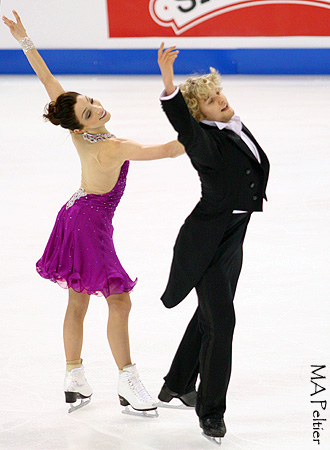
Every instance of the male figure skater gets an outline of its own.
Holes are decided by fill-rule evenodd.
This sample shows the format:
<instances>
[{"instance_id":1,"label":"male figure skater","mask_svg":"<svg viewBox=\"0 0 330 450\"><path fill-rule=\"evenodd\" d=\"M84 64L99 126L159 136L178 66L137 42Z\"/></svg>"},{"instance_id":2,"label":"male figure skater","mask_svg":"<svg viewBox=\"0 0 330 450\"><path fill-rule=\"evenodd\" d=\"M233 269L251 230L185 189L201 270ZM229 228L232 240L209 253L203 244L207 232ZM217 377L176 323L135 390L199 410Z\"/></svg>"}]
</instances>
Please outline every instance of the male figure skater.
<instances>
[{"instance_id":1,"label":"male figure skater","mask_svg":"<svg viewBox=\"0 0 330 450\"><path fill-rule=\"evenodd\" d=\"M251 133L241 122L222 92L220 74L212 67L209 74L189 78L177 88L173 82L173 64L178 54L174 47L164 50L163 43L158 52L158 61L165 88L161 98L162 106L169 120L178 134L178 140L185 146L185 150L201 180L202 197L183 225L176 240L168 284L162 298L164 305L169 308L174 307L186 297L193 287L197 290L198 307L183 337L159 395L159 400L168 402L174 397L180 398L185 404L195 405L200 425L205 435L215 440L225 435L224 413L226 408L226 395L231 372L232 342L235 320L233 300L242 264L242 247L251 212L262 211L269 171L269 160ZM195 384L199 372L200 380L196 401L194 402Z\"/></svg>"}]
</instances>

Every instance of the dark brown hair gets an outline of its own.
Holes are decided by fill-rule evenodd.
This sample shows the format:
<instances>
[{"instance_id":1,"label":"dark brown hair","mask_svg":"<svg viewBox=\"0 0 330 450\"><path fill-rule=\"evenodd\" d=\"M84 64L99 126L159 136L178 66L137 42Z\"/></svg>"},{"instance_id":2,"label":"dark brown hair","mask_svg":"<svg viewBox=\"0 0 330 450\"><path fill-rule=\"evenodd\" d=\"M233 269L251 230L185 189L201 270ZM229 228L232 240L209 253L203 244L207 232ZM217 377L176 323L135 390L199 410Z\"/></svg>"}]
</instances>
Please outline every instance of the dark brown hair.
<instances>
[{"instance_id":1,"label":"dark brown hair","mask_svg":"<svg viewBox=\"0 0 330 450\"><path fill-rule=\"evenodd\" d=\"M76 103L77 96L81 94L75 92L67 92L60 95L56 100L49 103L45 108L45 112L42 116L47 120L49 120L52 124L61 126L64 128L71 130L78 129L82 129L83 125L79 121L75 115L74 106Z\"/></svg>"}]
</instances>

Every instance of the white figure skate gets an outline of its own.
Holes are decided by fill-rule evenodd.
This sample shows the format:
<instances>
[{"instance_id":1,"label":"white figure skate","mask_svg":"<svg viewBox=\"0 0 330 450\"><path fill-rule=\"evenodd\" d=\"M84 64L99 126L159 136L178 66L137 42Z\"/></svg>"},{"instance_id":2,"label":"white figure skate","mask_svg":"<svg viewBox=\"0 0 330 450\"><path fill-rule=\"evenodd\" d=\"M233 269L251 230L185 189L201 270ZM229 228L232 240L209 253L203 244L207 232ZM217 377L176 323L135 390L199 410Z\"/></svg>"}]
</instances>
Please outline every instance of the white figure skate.
<instances>
[{"instance_id":1,"label":"white figure skate","mask_svg":"<svg viewBox=\"0 0 330 450\"><path fill-rule=\"evenodd\" d=\"M70 371L66 371L64 383L64 388L66 403L71 404L68 413L75 411L90 403L92 394L93 392L85 377L84 366L79 367ZM76 402L80 399L80 403Z\"/></svg>"},{"instance_id":2,"label":"white figure skate","mask_svg":"<svg viewBox=\"0 0 330 450\"><path fill-rule=\"evenodd\" d=\"M118 390L118 394L121 405L126 407L122 412L125 414L135 415L154 418L158 416L156 401L152 398L145 388L141 381L135 364L131 365L125 366L119 375ZM131 411L128 407L130 405L134 411ZM154 413L147 413L150 411L154 411Z\"/></svg>"}]
</instances>

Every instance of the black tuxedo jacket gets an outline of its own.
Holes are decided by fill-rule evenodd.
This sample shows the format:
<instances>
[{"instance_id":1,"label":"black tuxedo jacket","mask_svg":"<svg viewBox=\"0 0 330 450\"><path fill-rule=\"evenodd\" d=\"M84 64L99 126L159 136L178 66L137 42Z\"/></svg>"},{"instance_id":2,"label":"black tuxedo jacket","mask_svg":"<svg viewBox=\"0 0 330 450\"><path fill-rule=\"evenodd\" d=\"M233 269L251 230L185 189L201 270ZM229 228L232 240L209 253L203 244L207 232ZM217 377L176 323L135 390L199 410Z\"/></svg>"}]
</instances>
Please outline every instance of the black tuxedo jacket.
<instances>
[{"instance_id":1,"label":"black tuxedo jacket","mask_svg":"<svg viewBox=\"0 0 330 450\"><path fill-rule=\"evenodd\" d=\"M201 181L202 191L201 199L185 222L180 231L175 244L172 264L168 284L162 298L165 307L173 307L184 299L201 278L211 262L218 247L231 217L233 210L254 211L262 211L263 200L266 199L266 188L269 171L269 162L266 155L248 129L243 124L243 132L256 144L261 160L260 164L243 140L233 131L225 129L221 130L216 127L197 122L190 113L180 90L172 99L162 101L162 106L170 122L178 133L178 139L184 146L193 166L198 172Z\"/></svg>"}]
</instances>

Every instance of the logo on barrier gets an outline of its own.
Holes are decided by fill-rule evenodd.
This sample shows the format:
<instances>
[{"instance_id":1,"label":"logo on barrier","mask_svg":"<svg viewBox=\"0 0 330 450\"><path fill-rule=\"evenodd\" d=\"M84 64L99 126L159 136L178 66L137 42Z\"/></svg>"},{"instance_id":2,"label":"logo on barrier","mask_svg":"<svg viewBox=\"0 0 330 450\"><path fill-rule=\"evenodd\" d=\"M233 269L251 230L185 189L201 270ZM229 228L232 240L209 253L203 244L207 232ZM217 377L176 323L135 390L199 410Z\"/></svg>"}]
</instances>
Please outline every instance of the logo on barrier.
<instances>
[{"instance_id":1,"label":"logo on barrier","mask_svg":"<svg viewBox=\"0 0 330 450\"><path fill-rule=\"evenodd\" d=\"M178 35L212 18L228 12L251 7L265 5L287 4L313 6L323 8L330 9L330 1L306 0L250 0L244 1L222 0L150 0L149 9L151 16L156 23L163 27L171 27L177 36Z\"/></svg>"},{"instance_id":2,"label":"logo on barrier","mask_svg":"<svg viewBox=\"0 0 330 450\"><path fill-rule=\"evenodd\" d=\"M189 37L210 36L240 36L244 37L253 36L330 36L330 0L158 0L132 1L122 2L118 0L107 0L108 10L109 37L118 37L185 36Z\"/></svg>"}]
</instances>

